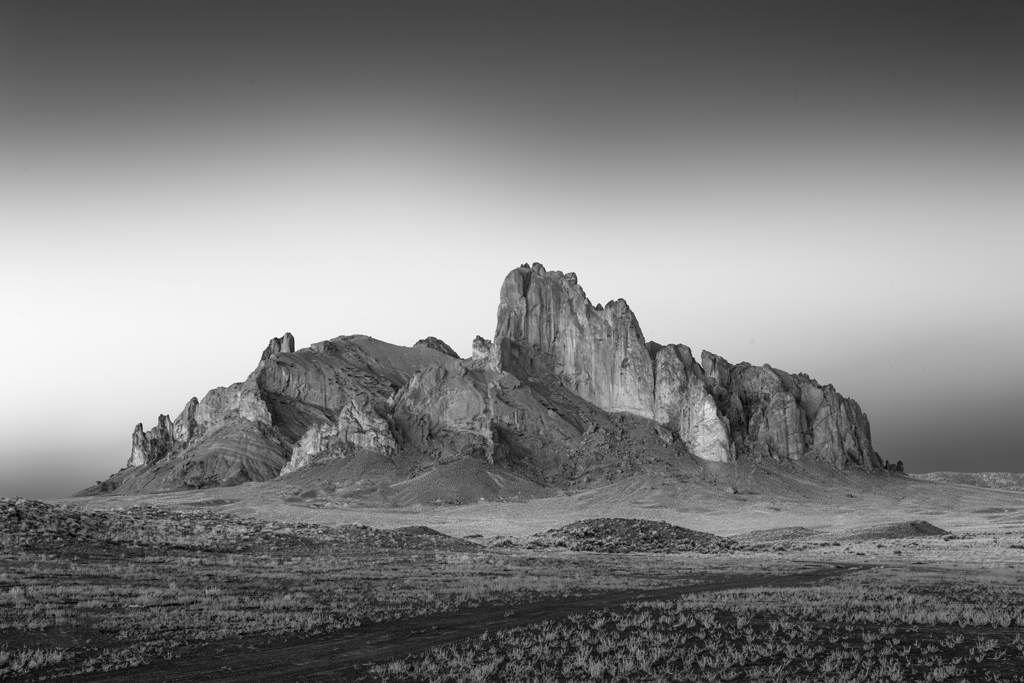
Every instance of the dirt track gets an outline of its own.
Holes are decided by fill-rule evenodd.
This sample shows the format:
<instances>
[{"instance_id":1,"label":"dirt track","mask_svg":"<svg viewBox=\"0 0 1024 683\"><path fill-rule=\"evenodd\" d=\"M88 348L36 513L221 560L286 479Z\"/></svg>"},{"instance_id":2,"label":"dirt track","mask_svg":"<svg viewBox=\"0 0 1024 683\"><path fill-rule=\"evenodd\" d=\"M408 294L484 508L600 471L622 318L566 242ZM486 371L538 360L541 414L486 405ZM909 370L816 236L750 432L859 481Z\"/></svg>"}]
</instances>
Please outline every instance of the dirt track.
<instances>
[{"instance_id":1,"label":"dirt track","mask_svg":"<svg viewBox=\"0 0 1024 683\"><path fill-rule=\"evenodd\" d=\"M183 654L180 658L120 671L76 677L88 681L120 681L138 683L209 681L232 682L354 681L359 679L362 665L378 661L384 661L475 636L486 630L494 630L561 618L576 612L613 607L631 601L647 599L673 599L684 594L741 588L800 585L854 571L869 569L877 565L835 563L807 572L777 576L743 576L702 584L660 589L608 593L582 598L558 598L517 606L484 607L416 618L369 624L357 629L307 638L249 638L218 642Z\"/></svg>"}]
</instances>

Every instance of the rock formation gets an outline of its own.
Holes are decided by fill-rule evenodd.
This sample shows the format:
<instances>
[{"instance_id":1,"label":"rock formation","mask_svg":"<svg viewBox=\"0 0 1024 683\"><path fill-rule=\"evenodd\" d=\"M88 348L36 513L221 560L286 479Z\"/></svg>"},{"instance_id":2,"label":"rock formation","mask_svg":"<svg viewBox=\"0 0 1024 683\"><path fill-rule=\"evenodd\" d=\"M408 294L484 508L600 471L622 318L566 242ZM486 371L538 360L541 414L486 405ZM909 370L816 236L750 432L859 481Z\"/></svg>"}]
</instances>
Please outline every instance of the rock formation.
<instances>
[{"instance_id":1,"label":"rock formation","mask_svg":"<svg viewBox=\"0 0 1024 683\"><path fill-rule=\"evenodd\" d=\"M675 429L694 455L706 460L719 461L729 461L736 459L736 450L730 438L729 426L707 388L702 367L696 363L689 348L683 345L669 345L664 347L652 342L647 345L652 360L655 381L654 398L654 419L658 423Z\"/></svg>"},{"instance_id":2,"label":"rock formation","mask_svg":"<svg viewBox=\"0 0 1024 683\"><path fill-rule=\"evenodd\" d=\"M278 353L293 353L295 350L295 342L292 333L285 333L282 337L274 338L270 340L267 347L262 354L261 360L265 360Z\"/></svg>"},{"instance_id":3,"label":"rock formation","mask_svg":"<svg viewBox=\"0 0 1024 683\"><path fill-rule=\"evenodd\" d=\"M132 435L132 448L128 466L137 466L151 464L165 457L174 451L175 442L172 423L168 415L160 415L156 426L148 432L143 431L143 423L137 424Z\"/></svg>"},{"instance_id":4,"label":"rock formation","mask_svg":"<svg viewBox=\"0 0 1024 683\"><path fill-rule=\"evenodd\" d=\"M541 264L535 264L530 268L521 267L509 273L502 286L494 342L499 351L499 367L521 378L554 376L573 392L604 410L653 417L654 378L651 362L639 324L626 302L621 299L610 302L604 307L591 305L573 273L547 272Z\"/></svg>"},{"instance_id":5,"label":"rock formation","mask_svg":"<svg viewBox=\"0 0 1024 683\"><path fill-rule=\"evenodd\" d=\"M301 448L302 439L315 427L322 429L326 446L360 442L347 418L360 422L351 411L368 403L384 403L422 366L458 362L450 356L426 347L403 348L358 335L316 343L313 348L297 351L291 333L271 340L256 368L245 381L210 390L201 401L191 399L174 422L162 415L156 427L146 433L140 424L133 434L128 469L114 476L112 483L119 492L155 491L266 480L278 476L299 446L300 463L311 456L310 436Z\"/></svg>"},{"instance_id":6,"label":"rock formation","mask_svg":"<svg viewBox=\"0 0 1024 683\"><path fill-rule=\"evenodd\" d=\"M458 355L450 346L440 339L431 336L415 342L414 347L426 347L445 354L455 359L459 359Z\"/></svg>"},{"instance_id":7,"label":"rock formation","mask_svg":"<svg viewBox=\"0 0 1024 683\"><path fill-rule=\"evenodd\" d=\"M623 299L593 306L574 276L534 264L512 270L502 284L493 343L478 336L472 343L472 358L463 360L442 340L429 336L406 349L360 335L336 337L297 351L291 333L270 340L253 372L242 382L209 390L201 401L192 397L174 421L162 414L149 432L140 423L133 432L128 467L103 485L102 491L156 491L267 480L328 462L360 462L359 478L372 471L394 485L443 466L447 478L459 462L474 462L473 476L498 491L498 483L516 475L530 485L574 485L628 475L629 463L673 467L687 452L700 459L721 462L741 459L791 461L813 459L835 465L902 471L902 464L884 465L872 447L868 420L856 402L802 374L791 374L767 365L733 364L705 350L698 361L686 345L647 342L636 317Z\"/></svg>"},{"instance_id":8,"label":"rock formation","mask_svg":"<svg viewBox=\"0 0 1024 683\"><path fill-rule=\"evenodd\" d=\"M528 451L536 455L551 445L563 445L580 437L581 429L570 414L563 416L545 404L535 392L511 374L493 371L485 366L465 364L451 367L431 366L419 371L392 399L394 420L405 442L428 450L439 460L468 456L483 458L490 463L500 462L510 464L514 454Z\"/></svg>"},{"instance_id":9,"label":"rock formation","mask_svg":"<svg viewBox=\"0 0 1024 683\"><path fill-rule=\"evenodd\" d=\"M472 360L491 360L493 345L491 341L485 339L478 335L475 338L472 343Z\"/></svg>"},{"instance_id":10,"label":"rock formation","mask_svg":"<svg viewBox=\"0 0 1024 683\"><path fill-rule=\"evenodd\" d=\"M723 461L740 457L794 460L811 457L841 466L852 464L870 468L883 466L871 445L868 420L855 402L801 374L793 375L768 366L734 365L711 353L703 352L699 366L686 346L646 344L638 322L623 299L592 307L574 274L549 271L537 263L513 270L503 281L494 344L498 351L497 366L523 379L552 377L583 398L606 410L652 418L662 425L675 429L694 454L703 459Z\"/></svg>"},{"instance_id":11,"label":"rock formation","mask_svg":"<svg viewBox=\"0 0 1024 683\"><path fill-rule=\"evenodd\" d=\"M355 449L362 449L393 457L399 449L394 437L394 426L385 406L375 405L368 395L356 395L339 412L337 418L333 423L312 425L293 448L291 458L282 470L283 475L309 465L318 457L341 457Z\"/></svg>"}]
</instances>

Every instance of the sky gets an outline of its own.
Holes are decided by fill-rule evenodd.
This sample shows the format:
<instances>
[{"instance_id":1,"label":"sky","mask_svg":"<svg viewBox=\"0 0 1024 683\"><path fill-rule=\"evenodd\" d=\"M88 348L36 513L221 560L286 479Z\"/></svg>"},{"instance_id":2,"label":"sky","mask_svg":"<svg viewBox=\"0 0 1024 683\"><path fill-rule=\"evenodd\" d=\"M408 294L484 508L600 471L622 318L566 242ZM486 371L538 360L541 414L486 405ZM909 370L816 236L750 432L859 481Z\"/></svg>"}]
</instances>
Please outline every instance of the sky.
<instances>
[{"instance_id":1,"label":"sky","mask_svg":"<svg viewBox=\"0 0 1024 683\"><path fill-rule=\"evenodd\" d=\"M341 334L365 334L403 346L436 335L467 356L474 336L492 337L500 284L507 272L525 261L576 274L594 304L625 297L648 339L808 374L858 401L870 419L875 447L885 460L903 460L909 471L1024 471L1020 432L1024 396L1024 3L1017 1L552 3L123 1L0 0L0 330L8 358L0 394L0 496L62 498L124 467L136 422L152 428L159 414L177 415L189 398L246 378L270 338L291 331L300 348Z\"/></svg>"}]
</instances>

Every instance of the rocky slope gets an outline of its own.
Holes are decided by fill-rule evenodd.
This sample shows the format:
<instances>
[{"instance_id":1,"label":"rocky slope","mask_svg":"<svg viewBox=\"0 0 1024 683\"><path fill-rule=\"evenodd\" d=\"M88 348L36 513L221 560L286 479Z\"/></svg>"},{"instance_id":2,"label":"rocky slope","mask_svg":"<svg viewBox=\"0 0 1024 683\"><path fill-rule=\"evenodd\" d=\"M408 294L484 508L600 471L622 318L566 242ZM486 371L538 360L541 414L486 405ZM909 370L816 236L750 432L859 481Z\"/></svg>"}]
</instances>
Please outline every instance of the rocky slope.
<instances>
[{"instance_id":1,"label":"rocky slope","mask_svg":"<svg viewBox=\"0 0 1024 683\"><path fill-rule=\"evenodd\" d=\"M339 484L376 492L403 502L422 502L428 491L450 491L459 500L508 495L592 485L637 472L672 475L686 456L715 461L816 459L838 466L883 467L871 445L869 423L857 403L804 375L788 373L769 366L734 365L707 351L697 360L686 345L649 343L625 300L593 306L574 276L535 265L515 269L503 280L493 341L476 338L471 359L462 359L443 341L429 336L408 349L359 335L335 338L297 350L291 333L271 340L246 381L211 390L200 400L192 398L174 420L162 414L150 431L136 425L127 468L84 493L155 491L228 485L294 475L326 466Z\"/></svg>"}]
</instances>

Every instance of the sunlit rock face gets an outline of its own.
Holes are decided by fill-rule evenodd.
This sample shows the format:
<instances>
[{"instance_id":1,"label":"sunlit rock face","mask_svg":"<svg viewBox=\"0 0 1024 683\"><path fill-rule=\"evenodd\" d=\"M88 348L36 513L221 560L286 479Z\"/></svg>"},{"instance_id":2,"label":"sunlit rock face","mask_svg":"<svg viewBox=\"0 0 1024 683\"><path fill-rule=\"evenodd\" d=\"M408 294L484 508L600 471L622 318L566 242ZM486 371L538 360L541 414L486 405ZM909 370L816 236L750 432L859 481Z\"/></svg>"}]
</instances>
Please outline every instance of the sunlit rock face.
<instances>
[{"instance_id":1,"label":"sunlit rock face","mask_svg":"<svg viewBox=\"0 0 1024 683\"><path fill-rule=\"evenodd\" d=\"M809 458L830 462L838 466L854 465L877 469L883 465L871 445L869 423L855 400L842 397L831 384L824 387L804 374L791 374L767 365L759 367L744 362L734 366L718 356L704 351L702 361L708 390L728 422L731 440L739 457L768 458L779 460L797 460Z\"/></svg>"},{"instance_id":2,"label":"sunlit rock face","mask_svg":"<svg viewBox=\"0 0 1024 683\"><path fill-rule=\"evenodd\" d=\"M521 378L555 376L568 389L602 409L611 412L626 412L651 418L653 414L654 379L651 360L645 347L644 337L636 318L624 300L611 301L606 307L592 305L573 273L549 272L536 262L532 267L521 267L510 272L502 284L494 342L498 349L498 367Z\"/></svg>"},{"instance_id":3,"label":"sunlit rock face","mask_svg":"<svg viewBox=\"0 0 1024 683\"><path fill-rule=\"evenodd\" d=\"M728 423L720 413L714 399L707 390L702 367L695 361L689 348L683 345L670 345L663 347L652 342L647 345L654 362L655 387L654 404L654 419L660 424L670 426L678 431L680 437L688 446L693 454L705 460L728 461L735 459L735 449L731 442Z\"/></svg>"}]
</instances>

